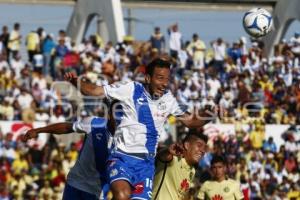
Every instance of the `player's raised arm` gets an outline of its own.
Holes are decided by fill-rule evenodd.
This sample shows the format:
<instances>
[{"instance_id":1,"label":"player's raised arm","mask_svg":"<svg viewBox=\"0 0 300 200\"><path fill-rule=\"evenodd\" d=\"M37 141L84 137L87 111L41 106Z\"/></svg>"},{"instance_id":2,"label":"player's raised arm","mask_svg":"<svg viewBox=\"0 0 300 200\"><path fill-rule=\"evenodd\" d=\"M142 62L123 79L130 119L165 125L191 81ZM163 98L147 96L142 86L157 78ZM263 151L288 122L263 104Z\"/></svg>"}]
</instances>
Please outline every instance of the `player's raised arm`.
<instances>
[{"instance_id":1,"label":"player's raised arm","mask_svg":"<svg viewBox=\"0 0 300 200\"><path fill-rule=\"evenodd\" d=\"M89 134L91 131L91 121L96 117L92 116L94 117L89 117L82 120L79 120L73 123L65 122L52 124L44 127L33 129L32 129L28 131L22 136L22 140L25 142L29 139L35 138L37 137L39 133L44 133L55 134L59 135L60 134L67 134L76 132L77 133L82 133ZM99 124L97 125L101 126L104 124Z\"/></svg>"},{"instance_id":2,"label":"player's raised arm","mask_svg":"<svg viewBox=\"0 0 300 200\"><path fill-rule=\"evenodd\" d=\"M92 83L87 82L82 79L78 79L78 78L74 73L70 72L69 72L64 75L65 80L69 82L81 91L84 95L93 96L102 96L106 93L104 93L104 89L102 86L98 86Z\"/></svg>"},{"instance_id":3,"label":"player's raised arm","mask_svg":"<svg viewBox=\"0 0 300 200\"><path fill-rule=\"evenodd\" d=\"M216 118L216 116L212 111L208 110L204 110L197 113L189 113L187 112L182 115L179 117L178 118L183 124L189 128L194 128L203 127L203 126Z\"/></svg>"},{"instance_id":4,"label":"player's raised arm","mask_svg":"<svg viewBox=\"0 0 300 200\"><path fill-rule=\"evenodd\" d=\"M65 122L63 123L57 123L49 125L44 127L33 129L30 130L25 133L22 137L22 141L25 142L30 139L37 138L39 133L59 134L66 134L74 132L73 129L73 124L71 123Z\"/></svg>"},{"instance_id":5,"label":"player's raised arm","mask_svg":"<svg viewBox=\"0 0 300 200\"><path fill-rule=\"evenodd\" d=\"M183 150L183 148L181 144L175 143L173 144L172 144L167 148L165 148L158 152L157 157L160 160L158 161L164 162L168 162L172 161L173 157L174 156L178 156L182 154Z\"/></svg>"},{"instance_id":6,"label":"player's raised arm","mask_svg":"<svg viewBox=\"0 0 300 200\"><path fill-rule=\"evenodd\" d=\"M204 126L206 124L215 119L216 119L218 112L217 108L205 108L199 112L197 109L192 111L188 111L188 107L186 105L180 104L179 104L175 98L173 98L171 114L177 117L177 120L181 121L186 127L191 128L200 128Z\"/></svg>"}]
</instances>

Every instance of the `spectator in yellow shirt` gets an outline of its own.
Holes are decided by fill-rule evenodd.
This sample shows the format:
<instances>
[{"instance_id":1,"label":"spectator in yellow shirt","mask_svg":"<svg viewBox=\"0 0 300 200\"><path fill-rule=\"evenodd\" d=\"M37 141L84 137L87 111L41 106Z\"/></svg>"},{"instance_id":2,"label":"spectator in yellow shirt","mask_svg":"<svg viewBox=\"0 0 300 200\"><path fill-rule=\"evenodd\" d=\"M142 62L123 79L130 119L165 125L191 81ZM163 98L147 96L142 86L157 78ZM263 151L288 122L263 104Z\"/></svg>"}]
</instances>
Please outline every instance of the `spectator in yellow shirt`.
<instances>
[{"instance_id":1,"label":"spectator in yellow shirt","mask_svg":"<svg viewBox=\"0 0 300 200\"><path fill-rule=\"evenodd\" d=\"M226 163L225 159L221 156L214 156L211 162L211 170L213 178L213 180L209 180L204 182L204 183L201 187L199 192L197 198L201 200L243 200L244 196L240 188L240 184L236 181L232 179L227 178L226 175Z\"/></svg>"},{"instance_id":2,"label":"spectator in yellow shirt","mask_svg":"<svg viewBox=\"0 0 300 200\"><path fill-rule=\"evenodd\" d=\"M27 160L26 161L24 153L20 153L20 157L14 160L12 164L12 168L14 172L19 174L19 172L20 174L22 170L26 170L26 172L29 168L29 166Z\"/></svg>"},{"instance_id":3,"label":"spectator in yellow shirt","mask_svg":"<svg viewBox=\"0 0 300 200\"><path fill-rule=\"evenodd\" d=\"M20 33L20 24L15 22L14 27L9 36L8 46L9 50L7 53L8 59L11 51L12 54L12 57L14 57L19 53L21 45L21 39L22 37Z\"/></svg>"},{"instance_id":4,"label":"spectator in yellow shirt","mask_svg":"<svg viewBox=\"0 0 300 200\"><path fill-rule=\"evenodd\" d=\"M168 149L164 149L158 153L157 158L156 165L156 169L154 181L154 186L152 198L154 200L177 200L186 199L192 186L194 181L195 171L194 166L198 165L199 161L204 155L206 150L207 136L193 130L188 133L188 134L183 141L182 144L172 144Z\"/></svg>"},{"instance_id":5,"label":"spectator in yellow shirt","mask_svg":"<svg viewBox=\"0 0 300 200\"><path fill-rule=\"evenodd\" d=\"M265 139L264 127L262 127L257 125L256 124L254 129L250 134L250 139L252 147L256 149L261 149L263 145L263 143Z\"/></svg>"},{"instance_id":6,"label":"spectator in yellow shirt","mask_svg":"<svg viewBox=\"0 0 300 200\"><path fill-rule=\"evenodd\" d=\"M197 70L203 69L205 62L204 64L204 60L205 54L206 46L204 42L205 41L200 40L198 34L194 33L193 36L193 38L189 45L187 47L187 51L190 56L193 60L193 67L196 71Z\"/></svg>"},{"instance_id":7,"label":"spectator in yellow shirt","mask_svg":"<svg viewBox=\"0 0 300 200\"><path fill-rule=\"evenodd\" d=\"M78 149L77 151L76 146L74 142L73 144L72 142L71 147L68 153L67 152L67 156L69 156L70 157L72 161L76 161L78 156Z\"/></svg>"},{"instance_id":8,"label":"spectator in yellow shirt","mask_svg":"<svg viewBox=\"0 0 300 200\"><path fill-rule=\"evenodd\" d=\"M33 63L33 59L34 55L41 49L39 49L40 45L40 40L39 36L35 31L31 31L30 34L29 32L26 38L26 47L27 49L29 62Z\"/></svg>"}]
</instances>

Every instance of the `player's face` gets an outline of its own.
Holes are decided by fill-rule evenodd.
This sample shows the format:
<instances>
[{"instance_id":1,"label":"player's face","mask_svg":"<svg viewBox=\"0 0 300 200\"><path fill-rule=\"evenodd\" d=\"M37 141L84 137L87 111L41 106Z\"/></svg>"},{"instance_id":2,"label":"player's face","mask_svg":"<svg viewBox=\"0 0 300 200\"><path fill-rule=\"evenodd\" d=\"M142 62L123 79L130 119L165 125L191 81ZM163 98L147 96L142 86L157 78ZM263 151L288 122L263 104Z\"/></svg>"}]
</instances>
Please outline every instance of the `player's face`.
<instances>
[{"instance_id":1,"label":"player's face","mask_svg":"<svg viewBox=\"0 0 300 200\"><path fill-rule=\"evenodd\" d=\"M113 63L109 61L110 62L104 62L102 66L102 73L106 75L111 76L114 72L115 70L114 65Z\"/></svg>"},{"instance_id":2,"label":"player's face","mask_svg":"<svg viewBox=\"0 0 300 200\"><path fill-rule=\"evenodd\" d=\"M186 146L185 147L187 151L186 155L185 157L187 161L190 165L194 165L199 163L199 162L202 158L204 155L206 151L206 144L203 140L199 139L195 139L188 142L186 142Z\"/></svg>"},{"instance_id":3,"label":"player's face","mask_svg":"<svg viewBox=\"0 0 300 200\"><path fill-rule=\"evenodd\" d=\"M153 74L150 78L149 76L149 84L150 94L155 97L161 97L164 93L166 90L169 83L170 77L170 70L167 68L160 68L156 67L154 70Z\"/></svg>"},{"instance_id":4,"label":"player's face","mask_svg":"<svg viewBox=\"0 0 300 200\"><path fill-rule=\"evenodd\" d=\"M216 162L218 163L214 163L211 167L212 172L215 179L219 180L223 180L225 177L225 173L226 169L225 165L221 162Z\"/></svg>"}]
</instances>

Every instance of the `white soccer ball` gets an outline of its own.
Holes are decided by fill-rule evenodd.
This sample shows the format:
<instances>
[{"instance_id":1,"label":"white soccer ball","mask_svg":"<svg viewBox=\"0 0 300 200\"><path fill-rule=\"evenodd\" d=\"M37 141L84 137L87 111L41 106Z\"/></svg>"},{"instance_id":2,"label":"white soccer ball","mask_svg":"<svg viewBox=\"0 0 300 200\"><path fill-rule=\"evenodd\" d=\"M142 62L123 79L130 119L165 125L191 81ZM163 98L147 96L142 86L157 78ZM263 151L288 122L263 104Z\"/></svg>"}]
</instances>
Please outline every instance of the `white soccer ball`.
<instances>
[{"instance_id":1,"label":"white soccer ball","mask_svg":"<svg viewBox=\"0 0 300 200\"><path fill-rule=\"evenodd\" d=\"M266 10L262 8L254 8L244 14L243 21L243 25L245 30L250 36L255 37L261 37L265 35L271 31L273 23L272 15Z\"/></svg>"}]
</instances>

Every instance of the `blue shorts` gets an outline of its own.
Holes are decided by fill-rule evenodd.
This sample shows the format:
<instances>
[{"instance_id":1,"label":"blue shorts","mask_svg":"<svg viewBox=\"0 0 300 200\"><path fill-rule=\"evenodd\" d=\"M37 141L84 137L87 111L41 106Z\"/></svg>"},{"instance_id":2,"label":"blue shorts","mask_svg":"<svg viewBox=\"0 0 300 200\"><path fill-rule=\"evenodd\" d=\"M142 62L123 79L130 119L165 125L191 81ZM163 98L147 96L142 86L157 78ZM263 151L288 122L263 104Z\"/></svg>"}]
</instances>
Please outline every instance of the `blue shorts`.
<instances>
[{"instance_id":1,"label":"blue shorts","mask_svg":"<svg viewBox=\"0 0 300 200\"><path fill-rule=\"evenodd\" d=\"M147 200L152 198L152 186L153 178L155 170L155 164L154 166L155 161L154 157L141 158L133 156L118 152L112 152L108 160L107 171L109 179L110 184L115 181L120 180L125 180L129 182L133 189L132 192L131 199L140 199Z\"/></svg>"},{"instance_id":2,"label":"blue shorts","mask_svg":"<svg viewBox=\"0 0 300 200\"><path fill-rule=\"evenodd\" d=\"M63 200L99 200L99 196L98 198L95 194L93 194L83 191L71 186L67 183L66 183L63 194Z\"/></svg>"}]
</instances>

